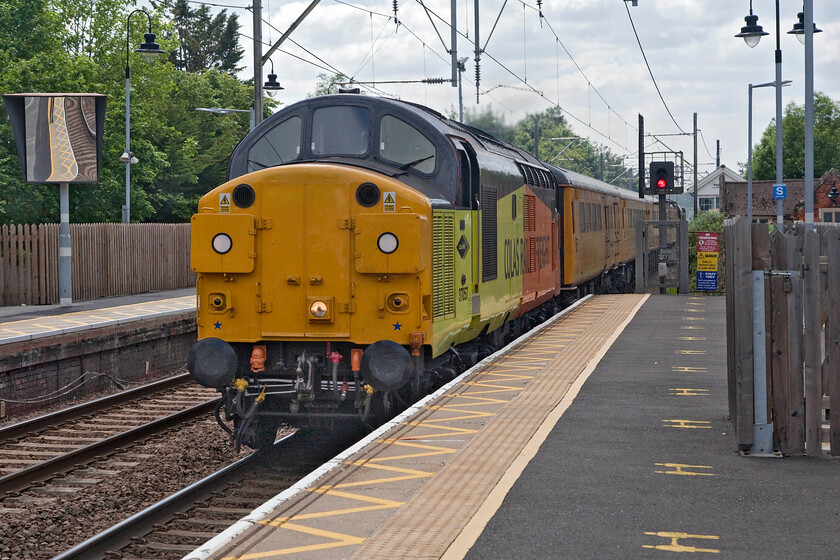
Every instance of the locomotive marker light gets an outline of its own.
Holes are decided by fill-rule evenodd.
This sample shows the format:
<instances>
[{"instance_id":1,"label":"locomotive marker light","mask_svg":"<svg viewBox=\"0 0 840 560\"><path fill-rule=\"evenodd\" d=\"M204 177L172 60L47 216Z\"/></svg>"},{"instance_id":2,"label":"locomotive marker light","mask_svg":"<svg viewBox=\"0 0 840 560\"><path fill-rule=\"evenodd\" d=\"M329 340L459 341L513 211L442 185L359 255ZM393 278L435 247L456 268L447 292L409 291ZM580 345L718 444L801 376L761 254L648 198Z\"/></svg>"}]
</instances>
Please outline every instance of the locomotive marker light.
<instances>
[{"instance_id":1,"label":"locomotive marker light","mask_svg":"<svg viewBox=\"0 0 840 560\"><path fill-rule=\"evenodd\" d=\"M324 318L327 314L328 308L326 303L319 300L314 302L310 306L310 312L314 317L319 319Z\"/></svg>"},{"instance_id":2,"label":"locomotive marker light","mask_svg":"<svg viewBox=\"0 0 840 560\"><path fill-rule=\"evenodd\" d=\"M221 233L214 236L212 241L212 245L215 252L222 255L227 253L231 250L232 246L232 240L227 234Z\"/></svg>"},{"instance_id":3,"label":"locomotive marker light","mask_svg":"<svg viewBox=\"0 0 840 560\"><path fill-rule=\"evenodd\" d=\"M390 254L394 253L397 249L399 245L399 241L397 237L393 233L387 232L380 235L377 241L377 244L380 251L385 254Z\"/></svg>"}]
</instances>

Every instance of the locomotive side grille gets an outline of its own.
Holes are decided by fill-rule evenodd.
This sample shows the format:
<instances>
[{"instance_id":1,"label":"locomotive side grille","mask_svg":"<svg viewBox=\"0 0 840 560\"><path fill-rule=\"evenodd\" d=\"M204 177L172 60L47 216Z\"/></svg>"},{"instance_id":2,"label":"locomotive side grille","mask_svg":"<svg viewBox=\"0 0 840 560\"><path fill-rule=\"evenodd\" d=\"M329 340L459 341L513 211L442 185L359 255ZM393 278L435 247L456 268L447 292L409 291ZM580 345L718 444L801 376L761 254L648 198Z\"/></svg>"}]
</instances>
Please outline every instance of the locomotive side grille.
<instances>
[{"instance_id":1,"label":"locomotive side grille","mask_svg":"<svg viewBox=\"0 0 840 560\"><path fill-rule=\"evenodd\" d=\"M482 281L487 281L497 279L497 187L482 186L481 190L482 230Z\"/></svg>"},{"instance_id":2,"label":"locomotive side grille","mask_svg":"<svg viewBox=\"0 0 840 560\"><path fill-rule=\"evenodd\" d=\"M454 289L454 215L450 213L434 212L433 220L433 317L437 319L453 314L455 310Z\"/></svg>"},{"instance_id":3,"label":"locomotive side grille","mask_svg":"<svg viewBox=\"0 0 840 560\"><path fill-rule=\"evenodd\" d=\"M524 216L524 225L525 231L535 231L536 229L535 211L536 207L535 201L536 197L533 195L526 194L524 198L525 203Z\"/></svg>"},{"instance_id":4,"label":"locomotive side grille","mask_svg":"<svg viewBox=\"0 0 840 560\"><path fill-rule=\"evenodd\" d=\"M537 239L534 237L530 237L529 242L528 268L527 272L531 273L536 272L537 268L536 258L537 254Z\"/></svg>"}]
</instances>

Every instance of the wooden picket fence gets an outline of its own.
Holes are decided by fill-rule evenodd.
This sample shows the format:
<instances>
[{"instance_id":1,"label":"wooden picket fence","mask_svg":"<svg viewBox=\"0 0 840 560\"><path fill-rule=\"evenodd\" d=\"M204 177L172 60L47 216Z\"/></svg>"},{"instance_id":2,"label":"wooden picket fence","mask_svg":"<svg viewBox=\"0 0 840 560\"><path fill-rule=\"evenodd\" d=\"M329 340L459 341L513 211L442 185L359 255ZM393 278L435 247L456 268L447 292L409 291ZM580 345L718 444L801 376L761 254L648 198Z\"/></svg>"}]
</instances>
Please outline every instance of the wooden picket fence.
<instances>
[{"instance_id":1,"label":"wooden picket fence","mask_svg":"<svg viewBox=\"0 0 840 560\"><path fill-rule=\"evenodd\" d=\"M783 234L777 230L769 234L767 224L749 224L745 218L726 219L724 229L728 242L725 274L727 279L727 358L729 389L729 407L739 447L746 449L754 444L753 422L762 412L755 410L753 384L754 371L766 372L767 402L767 422L773 425L773 447L786 455L823 455L823 442L828 442L831 455L840 455L840 226L818 224L809 232L800 224ZM753 302L754 285L763 279L764 302ZM754 308L758 314L763 308L765 319L764 325L753 326ZM759 348L754 348L754 339L764 342L764 357ZM755 277L753 271L763 271Z\"/></svg>"},{"instance_id":2,"label":"wooden picket fence","mask_svg":"<svg viewBox=\"0 0 840 560\"><path fill-rule=\"evenodd\" d=\"M72 248L72 300L79 301L121 295L127 295L187 287L195 285L195 275L190 269L190 224L70 224ZM37 225L4 225L0 227L0 306L59 304L58 261L59 224L41 224Z\"/></svg>"}]
</instances>

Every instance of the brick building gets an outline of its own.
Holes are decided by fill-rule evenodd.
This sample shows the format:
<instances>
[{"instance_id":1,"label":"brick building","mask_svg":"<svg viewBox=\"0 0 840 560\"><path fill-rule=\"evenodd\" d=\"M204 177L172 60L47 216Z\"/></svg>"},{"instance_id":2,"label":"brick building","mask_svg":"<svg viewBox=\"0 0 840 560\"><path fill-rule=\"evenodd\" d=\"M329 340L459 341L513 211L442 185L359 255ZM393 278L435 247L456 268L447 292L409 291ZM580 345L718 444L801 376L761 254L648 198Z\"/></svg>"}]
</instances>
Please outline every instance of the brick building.
<instances>
[{"instance_id":1,"label":"brick building","mask_svg":"<svg viewBox=\"0 0 840 560\"><path fill-rule=\"evenodd\" d=\"M814 181L814 222L840 223L840 175L835 169L831 169L822 176ZM753 223L771 223L776 221L777 211L777 202L772 196L773 180L766 181L753 181ZM724 176L721 181L721 210L725 217L747 216L747 183L727 181ZM787 187L787 198L783 200L783 215L786 224L804 221L804 179L785 180Z\"/></svg>"}]
</instances>

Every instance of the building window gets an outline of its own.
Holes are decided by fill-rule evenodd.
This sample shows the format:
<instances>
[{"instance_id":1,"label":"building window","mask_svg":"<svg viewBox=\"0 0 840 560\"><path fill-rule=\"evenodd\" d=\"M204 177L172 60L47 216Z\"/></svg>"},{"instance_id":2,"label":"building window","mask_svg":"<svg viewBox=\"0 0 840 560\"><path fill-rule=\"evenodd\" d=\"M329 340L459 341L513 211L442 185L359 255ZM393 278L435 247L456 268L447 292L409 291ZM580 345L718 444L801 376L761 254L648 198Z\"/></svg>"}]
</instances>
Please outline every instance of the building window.
<instances>
[{"instance_id":1,"label":"building window","mask_svg":"<svg viewBox=\"0 0 840 560\"><path fill-rule=\"evenodd\" d=\"M700 211L707 211L714 210L719 208L717 196L705 196L701 197L698 197L698 205Z\"/></svg>"},{"instance_id":2,"label":"building window","mask_svg":"<svg viewBox=\"0 0 840 560\"><path fill-rule=\"evenodd\" d=\"M840 209L820 209L821 218L822 222L831 223L840 223Z\"/></svg>"}]
</instances>

